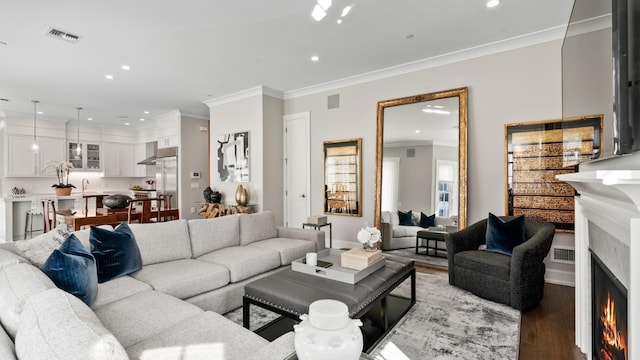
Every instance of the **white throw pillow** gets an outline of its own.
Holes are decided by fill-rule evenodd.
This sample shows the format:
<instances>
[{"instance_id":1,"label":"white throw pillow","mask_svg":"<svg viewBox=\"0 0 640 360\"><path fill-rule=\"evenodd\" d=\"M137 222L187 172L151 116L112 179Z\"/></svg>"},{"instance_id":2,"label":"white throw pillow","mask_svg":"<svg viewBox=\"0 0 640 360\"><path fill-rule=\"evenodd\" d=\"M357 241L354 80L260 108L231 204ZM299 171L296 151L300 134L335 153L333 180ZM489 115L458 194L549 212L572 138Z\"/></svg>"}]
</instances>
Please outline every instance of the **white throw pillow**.
<instances>
[{"instance_id":1,"label":"white throw pillow","mask_svg":"<svg viewBox=\"0 0 640 360\"><path fill-rule=\"evenodd\" d=\"M68 235L68 233L65 228L57 227L49 232L40 235L34 238L27 240L19 240L14 242L18 254L28 259L36 267L40 268L54 250L59 248Z\"/></svg>"}]
</instances>

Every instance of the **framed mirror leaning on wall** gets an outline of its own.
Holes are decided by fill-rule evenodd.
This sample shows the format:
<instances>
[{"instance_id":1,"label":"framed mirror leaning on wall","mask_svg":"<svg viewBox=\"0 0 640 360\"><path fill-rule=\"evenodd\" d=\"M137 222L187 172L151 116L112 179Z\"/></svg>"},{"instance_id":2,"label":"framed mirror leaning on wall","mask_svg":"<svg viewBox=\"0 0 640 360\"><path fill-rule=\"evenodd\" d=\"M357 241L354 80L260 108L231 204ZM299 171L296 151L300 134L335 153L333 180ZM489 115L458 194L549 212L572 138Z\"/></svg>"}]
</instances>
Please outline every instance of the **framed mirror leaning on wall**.
<instances>
[{"instance_id":1,"label":"framed mirror leaning on wall","mask_svg":"<svg viewBox=\"0 0 640 360\"><path fill-rule=\"evenodd\" d=\"M453 231L466 227L467 223L467 87L377 102L376 189L375 224L383 233L382 250L417 247L416 232L424 230L439 232Z\"/></svg>"}]
</instances>

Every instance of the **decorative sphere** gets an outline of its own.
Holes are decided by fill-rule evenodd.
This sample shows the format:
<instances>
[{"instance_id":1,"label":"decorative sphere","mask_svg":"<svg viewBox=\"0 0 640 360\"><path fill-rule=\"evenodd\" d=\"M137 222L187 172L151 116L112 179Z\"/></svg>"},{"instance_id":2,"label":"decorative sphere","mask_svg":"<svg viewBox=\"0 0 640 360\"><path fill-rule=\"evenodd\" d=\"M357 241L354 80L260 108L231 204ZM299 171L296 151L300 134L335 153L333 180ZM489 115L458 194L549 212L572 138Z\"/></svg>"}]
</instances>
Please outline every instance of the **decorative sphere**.
<instances>
[{"instance_id":1,"label":"decorative sphere","mask_svg":"<svg viewBox=\"0 0 640 360\"><path fill-rule=\"evenodd\" d=\"M118 194L114 194L116 195L111 195L104 198L103 201L103 205L108 207L112 209L122 209L128 206L128 201L133 199L132 198L126 195Z\"/></svg>"}]
</instances>

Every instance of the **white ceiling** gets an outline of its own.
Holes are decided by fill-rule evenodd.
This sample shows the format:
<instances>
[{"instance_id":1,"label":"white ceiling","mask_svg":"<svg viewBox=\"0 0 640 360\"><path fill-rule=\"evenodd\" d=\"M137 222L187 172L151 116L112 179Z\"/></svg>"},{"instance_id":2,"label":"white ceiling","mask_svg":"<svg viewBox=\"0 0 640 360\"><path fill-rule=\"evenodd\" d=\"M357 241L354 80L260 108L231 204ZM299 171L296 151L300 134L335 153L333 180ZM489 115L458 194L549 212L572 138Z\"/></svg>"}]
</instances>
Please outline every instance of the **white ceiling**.
<instances>
[{"instance_id":1,"label":"white ceiling","mask_svg":"<svg viewBox=\"0 0 640 360\"><path fill-rule=\"evenodd\" d=\"M7 45L0 45L0 99L0 111L9 116L16 115L32 116L34 99L40 100L39 108L45 118L65 120L77 118L76 107L83 106L82 119L93 117L96 122L122 124L125 115L135 126L141 117L157 116L176 109L187 115L208 117L208 109L201 101L221 97L258 86L264 86L289 94L309 87L481 46L565 26L570 14L573 0L502 0L502 4L492 9L485 8L485 0L334 0L326 18L318 23L309 16L316 0L240 0L230 1L208 0L171 1L162 0L110 1L82 0L53 1L37 0L0 0L0 41ZM51 27L81 36L81 41L72 44L43 35ZM346 5L354 7L339 26L336 21ZM321 57L318 62L309 61L312 54ZM105 80L105 74L113 74L114 80ZM130 71L120 70L124 64L131 67Z\"/></svg>"}]
</instances>

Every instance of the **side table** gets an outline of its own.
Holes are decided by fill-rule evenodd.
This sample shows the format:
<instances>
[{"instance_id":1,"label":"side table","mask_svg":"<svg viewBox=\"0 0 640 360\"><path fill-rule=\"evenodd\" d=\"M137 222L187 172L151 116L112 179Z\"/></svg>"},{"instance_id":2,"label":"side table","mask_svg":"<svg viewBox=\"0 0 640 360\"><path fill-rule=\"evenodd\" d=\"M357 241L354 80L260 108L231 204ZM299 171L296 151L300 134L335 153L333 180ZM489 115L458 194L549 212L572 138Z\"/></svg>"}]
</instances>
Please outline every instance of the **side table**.
<instances>
[{"instance_id":1,"label":"side table","mask_svg":"<svg viewBox=\"0 0 640 360\"><path fill-rule=\"evenodd\" d=\"M329 226L330 232L329 230L330 238L330 243L329 248L332 248L332 225L329 221L329 223L321 224L303 223L302 226L302 227L304 230L307 226L316 230L320 230L322 227Z\"/></svg>"}]
</instances>

